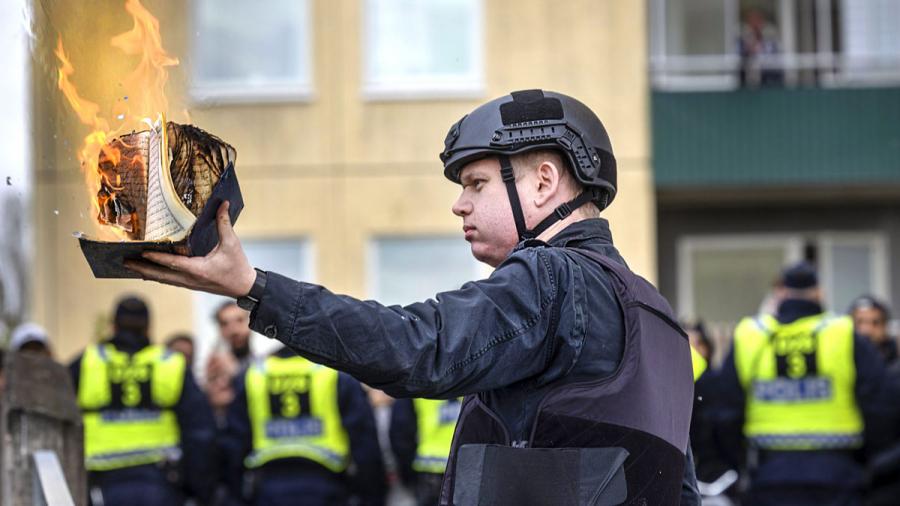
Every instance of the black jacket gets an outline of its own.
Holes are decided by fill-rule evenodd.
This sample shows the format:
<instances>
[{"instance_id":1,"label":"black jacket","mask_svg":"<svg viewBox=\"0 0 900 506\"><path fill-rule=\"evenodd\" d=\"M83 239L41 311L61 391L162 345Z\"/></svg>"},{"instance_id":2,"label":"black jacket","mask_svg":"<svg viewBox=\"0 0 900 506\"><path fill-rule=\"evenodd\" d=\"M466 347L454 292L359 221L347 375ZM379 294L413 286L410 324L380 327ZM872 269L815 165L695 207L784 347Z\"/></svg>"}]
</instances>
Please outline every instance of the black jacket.
<instances>
[{"instance_id":1,"label":"black jacket","mask_svg":"<svg viewBox=\"0 0 900 506\"><path fill-rule=\"evenodd\" d=\"M251 316L251 327L271 338L277 338L303 356L351 374L366 383L396 397L450 398L480 392L486 403L501 417L513 441L527 441L538 404L551 388L566 383L609 376L618 366L624 342L624 323L608 276L572 267L558 247L578 247L592 250L625 264L614 246L606 219L588 219L570 225L544 244L536 240L520 244L487 279L466 283L460 289L439 294L433 299L400 307L334 294L322 286L295 281L271 272L261 302ZM696 496L693 465L688 465L685 478L691 496Z\"/></svg>"}]
</instances>

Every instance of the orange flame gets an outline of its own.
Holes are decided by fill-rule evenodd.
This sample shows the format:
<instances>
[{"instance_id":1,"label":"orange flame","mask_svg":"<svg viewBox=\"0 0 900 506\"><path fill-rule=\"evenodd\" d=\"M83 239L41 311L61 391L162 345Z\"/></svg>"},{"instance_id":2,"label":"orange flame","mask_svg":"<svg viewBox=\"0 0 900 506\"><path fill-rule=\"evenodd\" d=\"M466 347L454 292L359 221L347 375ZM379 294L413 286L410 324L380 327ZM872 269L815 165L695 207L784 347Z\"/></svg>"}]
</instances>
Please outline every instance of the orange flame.
<instances>
[{"instance_id":1,"label":"orange flame","mask_svg":"<svg viewBox=\"0 0 900 506\"><path fill-rule=\"evenodd\" d=\"M140 124L144 118L156 118L158 114L167 112L168 104L164 91L168 75L166 67L178 65L178 59L171 56L163 49L158 20L137 0L126 0L125 8L134 20L133 29L112 37L110 44L127 55L141 57L137 67L121 81L125 100L117 103L112 109L118 122L117 128L111 128L108 120L100 115L100 105L82 98L70 79L75 70L64 48L61 36L54 53L60 62L57 85L81 122L92 129L85 137L78 155L86 180L86 184L96 213L110 200L115 200L116 194L98 196L102 181L105 186L119 191L122 187L122 179L118 174L115 181L109 181L99 167L100 153L115 167L122 161L122 152L111 143L115 138ZM101 227L100 234L112 238L103 231L113 230L116 238L125 238L123 231L110 227Z\"/></svg>"}]
</instances>

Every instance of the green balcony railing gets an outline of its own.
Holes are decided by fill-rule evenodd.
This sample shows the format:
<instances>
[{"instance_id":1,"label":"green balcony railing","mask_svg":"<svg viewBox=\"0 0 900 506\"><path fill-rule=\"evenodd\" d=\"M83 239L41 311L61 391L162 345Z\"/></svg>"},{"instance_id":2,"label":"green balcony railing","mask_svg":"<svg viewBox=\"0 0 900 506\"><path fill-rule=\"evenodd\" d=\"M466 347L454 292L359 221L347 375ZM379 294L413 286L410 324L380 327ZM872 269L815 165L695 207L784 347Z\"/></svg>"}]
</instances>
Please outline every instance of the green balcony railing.
<instances>
[{"instance_id":1,"label":"green balcony railing","mask_svg":"<svg viewBox=\"0 0 900 506\"><path fill-rule=\"evenodd\" d=\"M723 92L652 92L652 125L655 180L658 189L750 186L765 187L807 185L861 185L900 184L900 88L867 88L863 89L770 89Z\"/></svg>"}]
</instances>

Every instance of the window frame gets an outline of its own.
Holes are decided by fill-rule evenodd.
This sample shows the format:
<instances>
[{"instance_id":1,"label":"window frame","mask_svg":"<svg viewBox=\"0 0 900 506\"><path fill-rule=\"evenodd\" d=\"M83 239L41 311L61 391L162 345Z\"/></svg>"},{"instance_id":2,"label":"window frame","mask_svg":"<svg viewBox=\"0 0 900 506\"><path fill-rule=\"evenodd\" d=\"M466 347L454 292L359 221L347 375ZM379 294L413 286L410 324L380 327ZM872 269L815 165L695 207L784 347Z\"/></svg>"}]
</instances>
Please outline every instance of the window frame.
<instances>
[{"instance_id":1,"label":"window frame","mask_svg":"<svg viewBox=\"0 0 900 506\"><path fill-rule=\"evenodd\" d=\"M386 240L450 240L457 241L461 240L458 236L450 234L429 233L425 234L375 234L369 237L366 246L366 292L367 296L384 304L378 277L381 253L379 247L379 241ZM493 271L492 267L478 261L469 254L469 262L471 270L470 277L465 281L471 281L486 278ZM421 301L407 301L403 304L408 304ZM435 292L428 297L432 297L439 292Z\"/></svg>"},{"instance_id":2,"label":"window frame","mask_svg":"<svg viewBox=\"0 0 900 506\"><path fill-rule=\"evenodd\" d=\"M703 235L688 235L680 237L677 241L676 250L676 258L677 272L676 276L677 314L681 317L696 318L696 301L694 295L694 264L692 260L693 253L698 250L706 250L729 251L750 249L755 246L759 249L779 247L783 247L784 253L783 265L800 260L803 253L804 235L797 233L778 233L772 234L758 233L749 234Z\"/></svg>"},{"instance_id":3,"label":"window frame","mask_svg":"<svg viewBox=\"0 0 900 506\"><path fill-rule=\"evenodd\" d=\"M795 46L796 30L795 21L799 14L797 3L793 0L775 0L775 7L784 26L779 26L779 41L783 48L781 54L764 56L759 60L765 65L782 69L784 73L784 88L795 87L800 70L815 70L820 72L815 85L824 88L834 88L897 85L900 81L900 54L870 59L868 67L856 68L854 56L834 51L832 25L841 30L842 13L838 14L837 25L831 9L833 0L815 0L814 22L816 22L815 51L798 53ZM724 0L724 14L723 18L726 52L719 54L687 55L667 54L667 40L669 29L666 11L674 5L669 0L651 0L648 7L649 45L649 67L651 88L658 91L729 91L739 89L738 71L742 62L735 46L740 29L740 0ZM690 72L708 72L691 76Z\"/></svg>"},{"instance_id":4,"label":"window frame","mask_svg":"<svg viewBox=\"0 0 900 506\"><path fill-rule=\"evenodd\" d=\"M361 77L361 96L364 101L392 101L450 99L468 100L482 97L486 90L484 64L485 41L484 22L485 0L472 0L475 4L473 15L473 42L470 55L473 69L471 73L457 81L440 75L432 75L418 79L410 77L395 79L377 79L370 74L371 50L374 45L370 43L374 35L370 33L371 23L371 14L369 8L369 2L378 0L359 0L362 23L360 31Z\"/></svg>"},{"instance_id":5,"label":"window frame","mask_svg":"<svg viewBox=\"0 0 900 506\"><path fill-rule=\"evenodd\" d=\"M884 232L873 231L835 232L829 231L819 234L816 240L819 252L819 265L820 283L827 306L837 312L842 312L845 308L835 307L833 283L833 246L844 245L856 246L864 245L869 247L872 254L872 261L869 274L872 287L871 294L883 300L889 300L890 290L889 282L890 268L888 254L887 238Z\"/></svg>"},{"instance_id":6,"label":"window frame","mask_svg":"<svg viewBox=\"0 0 900 506\"><path fill-rule=\"evenodd\" d=\"M696 309L694 293L692 253L699 248L726 250L743 249L749 246L768 246L785 245L784 265L801 260L805 244L813 243L818 253L817 266L825 307L831 311L842 312L844 308L835 307L834 302L832 254L831 245L856 245L865 244L870 246L873 255L869 281L872 287L871 293L890 304L891 300L889 244L887 233L877 230L843 231L819 230L809 231L799 230L782 233L714 234L688 235L680 237L676 244L676 287L678 315L694 318Z\"/></svg>"},{"instance_id":7,"label":"window frame","mask_svg":"<svg viewBox=\"0 0 900 506\"><path fill-rule=\"evenodd\" d=\"M191 65L189 78L188 95L192 104L199 105L270 103L307 103L316 99L315 86L315 65L313 48L315 23L313 17L315 13L312 4L312 0L293 0L302 4L307 24L300 32L302 47L300 53L306 60L306 79L293 82L268 82L257 84L242 82L229 83L212 81L204 82L199 79L196 65ZM192 33L196 33L198 28L201 4L201 0L191 0L189 19L188 25ZM196 41L197 37L188 35L190 53L193 62L201 59Z\"/></svg>"}]
</instances>

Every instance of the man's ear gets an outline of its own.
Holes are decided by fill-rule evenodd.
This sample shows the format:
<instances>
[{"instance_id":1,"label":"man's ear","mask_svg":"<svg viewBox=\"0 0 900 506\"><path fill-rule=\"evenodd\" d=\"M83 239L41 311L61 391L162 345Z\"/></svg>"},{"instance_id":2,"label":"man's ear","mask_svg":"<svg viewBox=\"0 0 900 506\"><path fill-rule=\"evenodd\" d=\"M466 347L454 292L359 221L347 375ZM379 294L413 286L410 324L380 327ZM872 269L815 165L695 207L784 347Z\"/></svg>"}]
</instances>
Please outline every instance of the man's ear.
<instances>
[{"instance_id":1,"label":"man's ear","mask_svg":"<svg viewBox=\"0 0 900 506\"><path fill-rule=\"evenodd\" d=\"M556 195L559 191L562 177L561 167L549 160L544 160L534 171L535 180L534 182L535 188L534 203L536 207L541 207L547 205Z\"/></svg>"}]
</instances>

